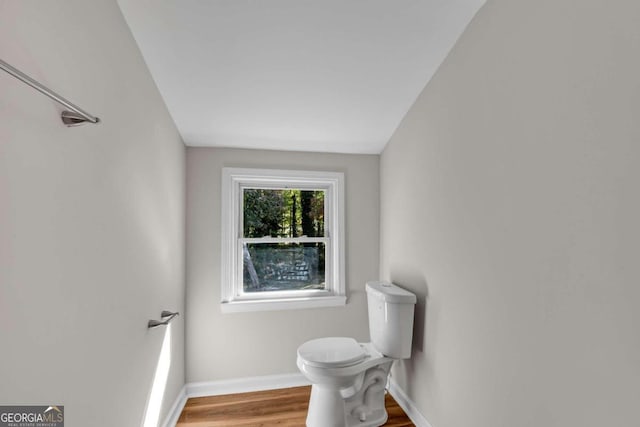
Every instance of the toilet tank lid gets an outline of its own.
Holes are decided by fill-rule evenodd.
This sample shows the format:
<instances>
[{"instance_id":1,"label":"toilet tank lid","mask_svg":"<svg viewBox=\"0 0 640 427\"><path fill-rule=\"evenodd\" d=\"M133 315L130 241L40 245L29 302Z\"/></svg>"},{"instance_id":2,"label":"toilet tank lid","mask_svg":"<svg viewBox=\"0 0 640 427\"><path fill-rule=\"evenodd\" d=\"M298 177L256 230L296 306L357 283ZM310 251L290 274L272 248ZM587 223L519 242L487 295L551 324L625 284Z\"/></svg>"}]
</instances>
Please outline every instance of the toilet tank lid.
<instances>
[{"instance_id":1,"label":"toilet tank lid","mask_svg":"<svg viewBox=\"0 0 640 427\"><path fill-rule=\"evenodd\" d=\"M416 295L396 285L389 282L379 281L371 281L366 284L366 290L368 294L373 295L389 303L410 303L415 304L417 300Z\"/></svg>"}]
</instances>

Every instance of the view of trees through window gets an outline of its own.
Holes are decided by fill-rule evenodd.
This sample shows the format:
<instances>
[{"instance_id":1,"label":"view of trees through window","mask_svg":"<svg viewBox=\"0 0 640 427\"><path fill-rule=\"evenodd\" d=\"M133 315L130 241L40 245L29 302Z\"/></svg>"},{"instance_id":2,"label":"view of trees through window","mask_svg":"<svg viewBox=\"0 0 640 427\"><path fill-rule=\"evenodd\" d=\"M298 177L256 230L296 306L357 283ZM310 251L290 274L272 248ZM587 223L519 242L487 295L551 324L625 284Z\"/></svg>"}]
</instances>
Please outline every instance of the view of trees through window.
<instances>
[{"instance_id":1,"label":"view of trees through window","mask_svg":"<svg viewBox=\"0 0 640 427\"><path fill-rule=\"evenodd\" d=\"M326 253L324 213L325 192L321 190L279 189L252 189L244 188L243 193L243 255L243 287L245 292L255 292L312 289L324 289L325 281L325 261ZM270 238L265 243L254 239Z\"/></svg>"}]
</instances>

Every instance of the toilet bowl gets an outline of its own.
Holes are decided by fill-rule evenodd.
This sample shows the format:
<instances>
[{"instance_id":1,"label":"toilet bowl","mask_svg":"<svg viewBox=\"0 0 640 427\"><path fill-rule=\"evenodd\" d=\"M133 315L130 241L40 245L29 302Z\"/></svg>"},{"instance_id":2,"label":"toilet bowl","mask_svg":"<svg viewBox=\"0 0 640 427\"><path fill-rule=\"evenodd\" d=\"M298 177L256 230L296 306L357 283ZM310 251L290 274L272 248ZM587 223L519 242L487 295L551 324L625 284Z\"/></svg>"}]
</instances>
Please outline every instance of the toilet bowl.
<instances>
[{"instance_id":1,"label":"toilet bowl","mask_svg":"<svg viewBox=\"0 0 640 427\"><path fill-rule=\"evenodd\" d=\"M393 361L410 357L413 325L413 313L416 300L415 295L390 283L382 282L369 282L366 287L368 299L369 325L372 342L358 343L355 339L347 337L332 337L315 339L302 344L297 350L297 366L303 374L312 384L312 389L306 423L307 427L325 427L380 426L386 422L387 416L384 404L387 380Z\"/></svg>"},{"instance_id":2,"label":"toilet bowl","mask_svg":"<svg viewBox=\"0 0 640 427\"><path fill-rule=\"evenodd\" d=\"M306 425L310 427L322 426L327 427L378 426L386 423L387 415L384 406L384 396L388 374L393 360L376 351L370 343L359 343L352 338L340 337L331 337L312 340L299 347L297 363L299 370L313 383Z\"/></svg>"}]
</instances>

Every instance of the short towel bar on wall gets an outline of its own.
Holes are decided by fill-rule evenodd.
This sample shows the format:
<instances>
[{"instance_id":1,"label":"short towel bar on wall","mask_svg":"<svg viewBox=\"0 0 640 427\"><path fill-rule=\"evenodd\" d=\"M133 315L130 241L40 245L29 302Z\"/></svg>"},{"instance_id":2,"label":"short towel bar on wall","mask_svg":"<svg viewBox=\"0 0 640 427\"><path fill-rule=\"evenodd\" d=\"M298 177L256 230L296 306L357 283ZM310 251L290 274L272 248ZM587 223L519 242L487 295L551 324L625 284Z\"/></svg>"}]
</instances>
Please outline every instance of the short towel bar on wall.
<instances>
[{"instance_id":1,"label":"short towel bar on wall","mask_svg":"<svg viewBox=\"0 0 640 427\"><path fill-rule=\"evenodd\" d=\"M148 323L148 328L152 328L163 325L166 325L177 316L179 315L179 312L173 312L165 310L161 312L161 318L164 319L160 321L158 320L149 320Z\"/></svg>"},{"instance_id":2,"label":"short towel bar on wall","mask_svg":"<svg viewBox=\"0 0 640 427\"><path fill-rule=\"evenodd\" d=\"M1 59L0 60L0 69L1 69L47 96L65 107L70 111L65 110L61 114L61 118L64 124L68 126L76 126L88 122L96 124L100 122L99 118L91 115L77 106L43 85Z\"/></svg>"}]
</instances>

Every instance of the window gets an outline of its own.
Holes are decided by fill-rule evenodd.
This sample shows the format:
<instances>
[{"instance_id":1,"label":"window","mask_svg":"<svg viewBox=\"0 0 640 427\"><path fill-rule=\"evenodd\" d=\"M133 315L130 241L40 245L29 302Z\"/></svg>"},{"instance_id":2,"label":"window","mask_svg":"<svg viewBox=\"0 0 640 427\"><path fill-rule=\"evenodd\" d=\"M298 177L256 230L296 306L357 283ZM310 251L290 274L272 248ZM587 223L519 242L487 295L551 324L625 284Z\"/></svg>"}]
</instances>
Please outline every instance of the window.
<instances>
[{"instance_id":1,"label":"window","mask_svg":"<svg viewBox=\"0 0 640 427\"><path fill-rule=\"evenodd\" d=\"M268 310L344 305L346 301L344 277L344 184L343 173L300 171L223 168L222 239L222 306L224 312Z\"/></svg>"}]
</instances>

